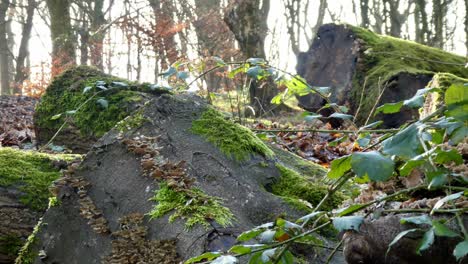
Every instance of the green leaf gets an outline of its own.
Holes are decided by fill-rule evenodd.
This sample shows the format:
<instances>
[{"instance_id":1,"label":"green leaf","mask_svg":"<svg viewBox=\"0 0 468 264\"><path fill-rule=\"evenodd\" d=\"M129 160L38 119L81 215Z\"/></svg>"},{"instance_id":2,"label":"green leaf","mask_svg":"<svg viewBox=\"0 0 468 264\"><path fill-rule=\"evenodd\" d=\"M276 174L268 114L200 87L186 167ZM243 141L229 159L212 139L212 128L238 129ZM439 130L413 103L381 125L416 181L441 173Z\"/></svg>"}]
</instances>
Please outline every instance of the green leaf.
<instances>
[{"instance_id":1,"label":"green leaf","mask_svg":"<svg viewBox=\"0 0 468 264\"><path fill-rule=\"evenodd\" d=\"M186 71L182 71L177 73L177 78L182 79L180 80L184 80L188 78L189 77L189 73Z\"/></svg>"},{"instance_id":2,"label":"green leaf","mask_svg":"<svg viewBox=\"0 0 468 264\"><path fill-rule=\"evenodd\" d=\"M313 87L313 89L314 89L322 94L326 96L326 95L330 94L331 90L331 88L329 87Z\"/></svg>"},{"instance_id":3,"label":"green leaf","mask_svg":"<svg viewBox=\"0 0 468 264\"><path fill-rule=\"evenodd\" d=\"M360 147L364 147L368 146L369 142L370 144L371 139L371 135L368 133L362 133L364 134L360 134L357 140L357 142Z\"/></svg>"},{"instance_id":4,"label":"green leaf","mask_svg":"<svg viewBox=\"0 0 468 264\"><path fill-rule=\"evenodd\" d=\"M412 159L410 160L409 160L400 167L399 171L401 176L407 176L411 173L413 169L418 167L423 164L427 162L426 161L422 159Z\"/></svg>"},{"instance_id":5,"label":"green leaf","mask_svg":"<svg viewBox=\"0 0 468 264\"><path fill-rule=\"evenodd\" d=\"M374 114L374 116L381 112L385 114L388 114L395 113L399 112L402 106L403 106L403 102L399 102L395 103L387 103L376 108L376 110Z\"/></svg>"},{"instance_id":6,"label":"green leaf","mask_svg":"<svg viewBox=\"0 0 468 264\"><path fill-rule=\"evenodd\" d=\"M236 257L228 255L224 255L217 258L213 261L212 260L211 264L236 264L238 263L238 259Z\"/></svg>"},{"instance_id":7,"label":"green leaf","mask_svg":"<svg viewBox=\"0 0 468 264\"><path fill-rule=\"evenodd\" d=\"M390 155L396 155L401 157L410 159L422 153L422 147L420 142L418 138L419 127L422 123L417 122L413 124L400 131L393 136L389 138L382 142L383 153Z\"/></svg>"},{"instance_id":8,"label":"green leaf","mask_svg":"<svg viewBox=\"0 0 468 264\"><path fill-rule=\"evenodd\" d=\"M439 148L439 149L436 150L436 154L434 158L434 161L439 164L445 164L453 161L457 165L459 165L463 163L463 158L461 154L455 149L450 149L452 150L445 151Z\"/></svg>"},{"instance_id":9,"label":"green leaf","mask_svg":"<svg viewBox=\"0 0 468 264\"><path fill-rule=\"evenodd\" d=\"M432 209L430 214L433 214L434 211L437 210L443 206L446 202L458 199L459 198L463 195L464 191L449 195L441 199L434 205L433 209Z\"/></svg>"},{"instance_id":10,"label":"green leaf","mask_svg":"<svg viewBox=\"0 0 468 264\"><path fill-rule=\"evenodd\" d=\"M128 87L128 84L123 82L113 82L110 84L114 87L122 87L120 88L124 87Z\"/></svg>"},{"instance_id":11,"label":"green leaf","mask_svg":"<svg viewBox=\"0 0 468 264\"><path fill-rule=\"evenodd\" d=\"M424 233L422 240L421 240L417 250L417 254L420 255L421 255L421 251L423 251L427 249L433 244L434 240L434 231L432 228L430 229Z\"/></svg>"},{"instance_id":12,"label":"green leaf","mask_svg":"<svg viewBox=\"0 0 468 264\"><path fill-rule=\"evenodd\" d=\"M199 256L191 258L184 262L184 264L188 264L195 263L203 261L210 261L222 255L218 252L208 252Z\"/></svg>"},{"instance_id":13,"label":"green leaf","mask_svg":"<svg viewBox=\"0 0 468 264\"><path fill-rule=\"evenodd\" d=\"M91 86L88 86L83 89L83 94L84 94L90 91L92 88Z\"/></svg>"},{"instance_id":14,"label":"green leaf","mask_svg":"<svg viewBox=\"0 0 468 264\"><path fill-rule=\"evenodd\" d=\"M436 236L451 237L455 237L460 236L455 232L453 231L444 224L437 220L433 220L432 223L433 228Z\"/></svg>"},{"instance_id":15,"label":"green leaf","mask_svg":"<svg viewBox=\"0 0 468 264\"><path fill-rule=\"evenodd\" d=\"M319 212L314 212L304 216L298 219L297 222L300 223L305 222L310 220L308 219L312 219L321 214L323 214L323 212L321 211L317 211Z\"/></svg>"},{"instance_id":16,"label":"green leaf","mask_svg":"<svg viewBox=\"0 0 468 264\"><path fill-rule=\"evenodd\" d=\"M467 137L468 137L468 126L464 126L466 125L463 126L458 128L451 134L450 140L452 144L457 144L461 142Z\"/></svg>"},{"instance_id":17,"label":"green leaf","mask_svg":"<svg viewBox=\"0 0 468 264\"><path fill-rule=\"evenodd\" d=\"M375 181L385 181L389 179L393 175L394 167L394 162L389 158L382 155L376 151L372 151L370 152L357 152L352 154L351 165L354 172L361 178L368 176L370 180Z\"/></svg>"},{"instance_id":18,"label":"green leaf","mask_svg":"<svg viewBox=\"0 0 468 264\"><path fill-rule=\"evenodd\" d=\"M99 99L95 102L100 106L105 109L107 109L109 104L107 100L102 98Z\"/></svg>"},{"instance_id":19,"label":"green leaf","mask_svg":"<svg viewBox=\"0 0 468 264\"><path fill-rule=\"evenodd\" d=\"M251 230L243 232L241 235L240 234L237 238L238 241L243 242L250 240L256 237L264 231L264 229L253 229Z\"/></svg>"},{"instance_id":20,"label":"green leaf","mask_svg":"<svg viewBox=\"0 0 468 264\"><path fill-rule=\"evenodd\" d=\"M242 72L244 72L245 68L245 66L243 65L240 66L235 68L229 72L228 77L229 78L233 78L238 74Z\"/></svg>"},{"instance_id":21,"label":"green leaf","mask_svg":"<svg viewBox=\"0 0 468 264\"><path fill-rule=\"evenodd\" d=\"M275 235L276 232L273 230L267 230L263 232L258 236L260 243L269 243L273 242Z\"/></svg>"},{"instance_id":22,"label":"green leaf","mask_svg":"<svg viewBox=\"0 0 468 264\"><path fill-rule=\"evenodd\" d=\"M229 249L229 253L240 254L246 254L251 252L252 250L252 248L251 247L247 247L243 245L235 245Z\"/></svg>"},{"instance_id":23,"label":"green leaf","mask_svg":"<svg viewBox=\"0 0 468 264\"><path fill-rule=\"evenodd\" d=\"M387 250L386 253L387 256L393 246L394 245L402 238L408 234L412 232L418 231L421 229L416 228L415 229L411 229L400 232L392 241L389 245Z\"/></svg>"},{"instance_id":24,"label":"green leaf","mask_svg":"<svg viewBox=\"0 0 468 264\"><path fill-rule=\"evenodd\" d=\"M462 258L468 254L468 240L461 241L463 242L458 243L453 252L453 254L456 258L458 262L461 258Z\"/></svg>"},{"instance_id":25,"label":"green leaf","mask_svg":"<svg viewBox=\"0 0 468 264\"><path fill-rule=\"evenodd\" d=\"M329 178L334 179L338 178L342 176L351 169L351 156L347 155L349 156L344 156L334 160L331 163L330 170L327 175Z\"/></svg>"},{"instance_id":26,"label":"green leaf","mask_svg":"<svg viewBox=\"0 0 468 264\"><path fill-rule=\"evenodd\" d=\"M353 204L343 209L338 211L338 216L346 216L358 211L368 206L369 205L363 204Z\"/></svg>"},{"instance_id":27,"label":"green leaf","mask_svg":"<svg viewBox=\"0 0 468 264\"><path fill-rule=\"evenodd\" d=\"M164 72L159 75L161 75L165 78L169 78L171 76L176 74L177 73L177 69L174 67L170 67L169 69Z\"/></svg>"},{"instance_id":28,"label":"green leaf","mask_svg":"<svg viewBox=\"0 0 468 264\"><path fill-rule=\"evenodd\" d=\"M337 114L336 112L332 114L328 117L332 118L335 118L349 120L354 118L354 116L348 114L338 113Z\"/></svg>"},{"instance_id":29,"label":"green leaf","mask_svg":"<svg viewBox=\"0 0 468 264\"><path fill-rule=\"evenodd\" d=\"M57 114L51 117L50 120L55 120L59 119L62 115L64 113L59 113L61 114Z\"/></svg>"},{"instance_id":30,"label":"green leaf","mask_svg":"<svg viewBox=\"0 0 468 264\"><path fill-rule=\"evenodd\" d=\"M102 85L97 85L96 87L101 90L104 90L102 91L108 90L108 88Z\"/></svg>"},{"instance_id":31,"label":"green leaf","mask_svg":"<svg viewBox=\"0 0 468 264\"><path fill-rule=\"evenodd\" d=\"M337 146L339 144L344 142L348 140L350 138L346 135L344 136L343 136L332 141L333 142L328 143L328 146L333 147Z\"/></svg>"},{"instance_id":32,"label":"green leaf","mask_svg":"<svg viewBox=\"0 0 468 264\"><path fill-rule=\"evenodd\" d=\"M225 66L226 64L220 57L214 56L211 58L216 62L217 66Z\"/></svg>"},{"instance_id":33,"label":"green leaf","mask_svg":"<svg viewBox=\"0 0 468 264\"><path fill-rule=\"evenodd\" d=\"M264 70L259 66L254 66L249 68L246 73L249 77L257 79L259 79L263 76L264 72Z\"/></svg>"},{"instance_id":34,"label":"green leaf","mask_svg":"<svg viewBox=\"0 0 468 264\"><path fill-rule=\"evenodd\" d=\"M410 223L414 224L419 225L425 224L430 225L432 224L431 218L427 215L422 215L418 216L408 217L402 218L400 219L400 223L403 224Z\"/></svg>"},{"instance_id":35,"label":"green leaf","mask_svg":"<svg viewBox=\"0 0 468 264\"><path fill-rule=\"evenodd\" d=\"M448 109L444 115L453 117L458 120L463 122L468 120L468 87L463 85L452 84L445 92L445 103Z\"/></svg>"},{"instance_id":36,"label":"green leaf","mask_svg":"<svg viewBox=\"0 0 468 264\"><path fill-rule=\"evenodd\" d=\"M271 103L274 104L278 105L282 103L283 101L283 94L281 93L279 94L278 94L272 98Z\"/></svg>"},{"instance_id":37,"label":"green leaf","mask_svg":"<svg viewBox=\"0 0 468 264\"><path fill-rule=\"evenodd\" d=\"M360 130L371 129L375 128L379 126L384 122L382 121L378 121L374 122L363 127L362 126Z\"/></svg>"},{"instance_id":38,"label":"green leaf","mask_svg":"<svg viewBox=\"0 0 468 264\"><path fill-rule=\"evenodd\" d=\"M287 231L292 231L296 232L302 230L303 228L299 225L283 219L279 218L276 221L276 225L280 227L282 227Z\"/></svg>"},{"instance_id":39,"label":"green leaf","mask_svg":"<svg viewBox=\"0 0 468 264\"><path fill-rule=\"evenodd\" d=\"M281 258L279 263L284 264L292 264L296 263L294 261L294 257L292 253L288 250L286 250L283 254Z\"/></svg>"},{"instance_id":40,"label":"green leaf","mask_svg":"<svg viewBox=\"0 0 468 264\"><path fill-rule=\"evenodd\" d=\"M306 80L301 77L302 76L297 75L292 78L293 79L288 80L284 83L288 89L291 93L300 96L304 96L311 93L315 93L314 92L307 84Z\"/></svg>"},{"instance_id":41,"label":"green leaf","mask_svg":"<svg viewBox=\"0 0 468 264\"><path fill-rule=\"evenodd\" d=\"M263 263L267 263L269 261L274 257L276 250L274 247L273 249L269 249L264 251L263 252L261 256L261 261L262 259Z\"/></svg>"},{"instance_id":42,"label":"green leaf","mask_svg":"<svg viewBox=\"0 0 468 264\"><path fill-rule=\"evenodd\" d=\"M332 221L334 226L339 232L347 230L354 230L359 231L359 228L363 221L364 221L364 217L362 216L345 216L343 217L339 217L335 218L334 217Z\"/></svg>"},{"instance_id":43,"label":"green leaf","mask_svg":"<svg viewBox=\"0 0 468 264\"><path fill-rule=\"evenodd\" d=\"M444 185L448 182L448 176L449 174L448 170L444 168L440 168L435 171L429 172L426 173L426 176L429 183L428 189L432 190L431 189L440 187Z\"/></svg>"},{"instance_id":44,"label":"green leaf","mask_svg":"<svg viewBox=\"0 0 468 264\"><path fill-rule=\"evenodd\" d=\"M304 118L306 122L312 122L312 121L322 117L322 115L307 115L309 116L305 116L305 118Z\"/></svg>"},{"instance_id":45,"label":"green leaf","mask_svg":"<svg viewBox=\"0 0 468 264\"><path fill-rule=\"evenodd\" d=\"M246 62L252 65L263 65L265 64L265 60L262 58L248 58Z\"/></svg>"}]
</instances>

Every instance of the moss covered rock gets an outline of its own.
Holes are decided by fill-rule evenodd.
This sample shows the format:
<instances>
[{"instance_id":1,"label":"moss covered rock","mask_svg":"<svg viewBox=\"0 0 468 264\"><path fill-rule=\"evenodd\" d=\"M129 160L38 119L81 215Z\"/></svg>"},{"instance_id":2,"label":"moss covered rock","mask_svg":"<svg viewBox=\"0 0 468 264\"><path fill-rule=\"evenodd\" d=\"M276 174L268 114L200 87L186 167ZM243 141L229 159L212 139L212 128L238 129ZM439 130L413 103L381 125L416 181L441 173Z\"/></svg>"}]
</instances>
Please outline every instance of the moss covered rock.
<instances>
[{"instance_id":1,"label":"moss covered rock","mask_svg":"<svg viewBox=\"0 0 468 264\"><path fill-rule=\"evenodd\" d=\"M86 152L93 143L123 119L147 102L153 93L160 93L160 90L152 90L149 84L138 84L105 74L94 68L86 66L79 66L64 72L55 78L49 86L37 107L34 119L38 143L46 144L66 121L68 122L54 140L53 144L67 147L78 152Z\"/></svg>"},{"instance_id":2,"label":"moss covered rock","mask_svg":"<svg viewBox=\"0 0 468 264\"><path fill-rule=\"evenodd\" d=\"M60 177L60 167L66 165L66 162L78 158L78 155L55 155L38 153L30 151L24 151L7 148L0 148L0 224L0 263L12 263L21 247L48 206L51 195L48 189L54 180Z\"/></svg>"},{"instance_id":3,"label":"moss covered rock","mask_svg":"<svg viewBox=\"0 0 468 264\"><path fill-rule=\"evenodd\" d=\"M354 115L358 111L357 122L363 123L382 92L382 95L378 104L401 101L413 96L417 90L425 87L434 74L442 72L454 74L463 78L468 78L468 70L464 66L466 62L464 57L409 41L376 34L366 29L345 25L330 24L322 26L319 30L316 38L308 51L299 55L297 70L310 84L320 86L328 86L332 88L331 100L341 105L347 105ZM418 116L418 112L405 109L400 113L383 117L386 126L398 126L403 122ZM323 100L313 95L309 95L300 98L300 103L305 109L316 111L324 104Z\"/></svg>"}]
</instances>

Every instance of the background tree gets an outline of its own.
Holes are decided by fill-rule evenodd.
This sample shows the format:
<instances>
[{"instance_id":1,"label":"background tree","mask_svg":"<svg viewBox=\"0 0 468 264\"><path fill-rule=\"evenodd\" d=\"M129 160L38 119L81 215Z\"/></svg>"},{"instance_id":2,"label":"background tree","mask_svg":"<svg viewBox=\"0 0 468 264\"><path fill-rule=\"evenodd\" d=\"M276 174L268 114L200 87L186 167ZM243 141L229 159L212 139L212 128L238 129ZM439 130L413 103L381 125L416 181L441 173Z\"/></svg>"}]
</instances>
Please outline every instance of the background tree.
<instances>
[{"instance_id":1,"label":"background tree","mask_svg":"<svg viewBox=\"0 0 468 264\"><path fill-rule=\"evenodd\" d=\"M0 3L0 78L1 94L11 94L10 88L9 67L9 50L7 38L7 12L10 4L9 0L1 0Z\"/></svg>"}]
</instances>

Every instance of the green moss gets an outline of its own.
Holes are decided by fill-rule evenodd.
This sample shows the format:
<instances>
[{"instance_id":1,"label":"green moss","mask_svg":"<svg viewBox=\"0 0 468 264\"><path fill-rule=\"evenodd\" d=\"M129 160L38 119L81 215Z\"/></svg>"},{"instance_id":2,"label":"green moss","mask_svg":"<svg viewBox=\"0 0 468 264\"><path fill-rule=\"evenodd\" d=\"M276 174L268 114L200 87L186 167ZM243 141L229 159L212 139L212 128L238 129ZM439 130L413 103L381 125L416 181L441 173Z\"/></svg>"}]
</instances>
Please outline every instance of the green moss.
<instances>
[{"instance_id":1,"label":"green moss","mask_svg":"<svg viewBox=\"0 0 468 264\"><path fill-rule=\"evenodd\" d=\"M203 112L200 118L192 122L192 132L205 137L208 141L216 146L226 155L239 161L243 161L249 158L252 154L256 153L269 158L273 157L274 153L257 137L247 128L225 119L224 116L215 110L211 109L208 109Z\"/></svg>"},{"instance_id":2,"label":"green moss","mask_svg":"<svg viewBox=\"0 0 468 264\"><path fill-rule=\"evenodd\" d=\"M158 218L163 216L172 211L175 211L169 218L169 222L172 222L178 218L186 219L186 228L189 229L198 224L208 227L210 226L208 220L213 220L224 227L228 226L232 221L233 215L229 209L221 205L219 198L209 196L199 189L195 188L188 190L176 190L170 187L165 181L160 184L160 189L155 192L155 196L150 200L152 200L158 203L149 214L153 218Z\"/></svg>"},{"instance_id":3,"label":"green moss","mask_svg":"<svg viewBox=\"0 0 468 264\"><path fill-rule=\"evenodd\" d=\"M133 128L137 128L147 121L147 120L148 119L143 116L142 111L139 111L132 115L131 115L120 121L116 124L116 128L121 132L125 132L128 131Z\"/></svg>"},{"instance_id":4,"label":"green moss","mask_svg":"<svg viewBox=\"0 0 468 264\"><path fill-rule=\"evenodd\" d=\"M102 81L109 85L113 82L120 82L127 83L129 87L123 87L112 89L102 92L79 109L73 116L73 123L80 131L85 136L92 136L99 137L108 131L118 122L128 116L131 112L130 106L135 103L143 100L140 90L146 90L144 85L139 86L135 84L119 78L105 74L94 68L85 66L80 66L69 70L56 77L51 83L36 110L36 117L35 122L40 127L47 128L53 131L57 130L63 123L64 117L55 120L51 120L52 116L68 111L75 110L88 99L100 90L96 86L96 82ZM108 107L104 108L95 102L100 99L104 99L108 101ZM90 91L83 93L85 87L93 87Z\"/></svg>"},{"instance_id":5,"label":"green moss","mask_svg":"<svg viewBox=\"0 0 468 264\"><path fill-rule=\"evenodd\" d=\"M5 235L7 236L0 237L0 251L1 253L10 257L16 257L20 249L23 244L23 242L20 237L13 235Z\"/></svg>"},{"instance_id":6,"label":"green moss","mask_svg":"<svg viewBox=\"0 0 468 264\"><path fill-rule=\"evenodd\" d=\"M438 88L445 89L449 88L452 84L463 85L466 83L468 83L468 79L466 78L462 78L453 74L447 73L439 73L435 75L434 76L430 86Z\"/></svg>"},{"instance_id":7,"label":"green moss","mask_svg":"<svg viewBox=\"0 0 468 264\"><path fill-rule=\"evenodd\" d=\"M468 78L468 70L460 65L464 65L466 61L464 57L455 55L442 50L430 47L413 42L387 36L378 35L366 29L352 26L349 26L359 39L363 39L366 50L364 53L364 64L362 69L358 69L354 77L352 96L352 101L359 102L365 78L367 78L365 95L358 120L361 120L367 117L379 93L379 78L382 85L392 77L400 73L421 74L433 75L440 72L446 72L454 74L458 76Z\"/></svg>"},{"instance_id":8,"label":"green moss","mask_svg":"<svg viewBox=\"0 0 468 264\"><path fill-rule=\"evenodd\" d=\"M277 159L283 164L288 164L288 166L303 175L310 178L311 180L315 180L323 178L327 172L323 167L317 164L307 160L293 153L279 148L271 144L270 143L271 148L274 152Z\"/></svg>"},{"instance_id":9,"label":"green moss","mask_svg":"<svg viewBox=\"0 0 468 264\"><path fill-rule=\"evenodd\" d=\"M51 161L56 160L65 160L76 159L80 155L68 155L64 154L56 155L46 154L29 151L24 151L7 148L0 148L0 186L6 187L13 186L17 187L23 194L20 198L21 202L33 210L45 210L48 205L48 200L51 195L47 189L55 179L56 180L62 174L53 166Z\"/></svg>"},{"instance_id":10,"label":"green moss","mask_svg":"<svg viewBox=\"0 0 468 264\"><path fill-rule=\"evenodd\" d=\"M38 252L35 248L37 245L39 241L37 235L40 229L40 227L42 223L40 221L35 227L33 231L29 237L28 238L26 242L21 248L19 252L18 256L15 261L15 264L33 264L38 254Z\"/></svg>"},{"instance_id":11,"label":"green moss","mask_svg":"<svg viewBox=\"0 0 468 264\"><path fill-rule=\"evenodd\" d=\"M301 200L309 203L313 206L317 205L327 193L327 187L311 181L307 178L294 171L278 163L276 165L281 174L280 179L272 187L272 193L281 197L287 202L294 206L298 209L307 211L310 210ZM329 211L338 207L346 197L340 192L336 192L332 198L325 202L321 210Z\"/></svg>"}]
</instances>

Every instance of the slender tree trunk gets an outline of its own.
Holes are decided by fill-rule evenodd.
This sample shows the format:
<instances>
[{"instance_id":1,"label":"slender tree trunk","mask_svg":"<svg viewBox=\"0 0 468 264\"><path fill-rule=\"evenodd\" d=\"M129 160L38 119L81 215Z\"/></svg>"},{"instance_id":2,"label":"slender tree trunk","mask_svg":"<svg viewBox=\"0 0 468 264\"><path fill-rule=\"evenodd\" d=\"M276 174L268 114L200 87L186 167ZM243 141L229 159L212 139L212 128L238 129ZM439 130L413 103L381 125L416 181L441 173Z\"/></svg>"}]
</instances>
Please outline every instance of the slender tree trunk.
<instances>
[{"instance_id":1,"label":"slender tree trunk","mask_svg":"<svg viewBox=\"0 0 468 264\"><path fill-rule=\"evenodd\" d=\"M416 0L415 3L416 4L415 9L415 18L419 18L416 22L416 41L423 44L427 44L430 35L428 21L428 16L426 10L426 0Z\"/></svg>"},{"instance_id":2,"label":"slender tree trunk","mask_svg":"<svg viewBox=\"0 0 468 264\"><path fill-rule=\"evenodd\" d=\"M8 8L10 3L9 0L1 0L0 3L0 77L1 95L7 95L11 93L10 89L9 68L9 54L8 50L6 16Z\"/></svg>"},{"instance_id":3,"label":"slender tree trunk","mask_svg":"<svg viewBox=\"0 0 468 264\"><path fill-rule=\"evenodd\" d=\"M94 0L94 7L92 15L91 24L91 29L92 33L90 41L91 64L103 71L103 49L105 33L104 31L99 29L105 24L105 19L103 11L104 4L104 0Z\"/></svg>"},{"instance_id":4,"label":"slender tree trunk","mask_svg":"<svg viewBox=\"0 0 468 264\"><path fill-rule=\"evenodd\" d=\"M69 7L70 9L70 0L46 0L50 15L50 22L52 45L52 77L58 74L68 67L76 65L75 37L74 36L71 24Z\"/></svg>"},{"instance_id":5,"label":"slender tree trunk","mask_svg":"<svg viewBox=\"0 0 468 264\"><path fill-rule=\"evenodd\" d=\"M31 36L31 32L33 23L34 14L36 7L36 0L27 0L26 16L26 20L22 32L22 36L18 53L18 56L16 62L16 67L14 92L22 95L22 89L23 83L29 76L29 70L30 72L29 66L27 62L27 58L29 57L29 41Z\"/></svg>"},{"instance_id":6,"label":"slender tree trunk","mask_svg":"<svg viewBox=\"0 0 468 264\"><path fill-rule=\"evenodd\" d=\"M361 22L361 27L367 28L370 26L369 11L369 0L360 0L360 4Z\"/></svg>"},{"instance_id":7,"label":"slender tree trunk","mask_svg":"<svg viewBox=\"0 0 468 264\"><path fill-rule=\"evenodd\" d=\"M320 5L319 7L317 20L313 30L314 34L317 32L318 32L319 27L323 25L324 20L326 12L328 8L328 4L327 0L320 0Z\"/></svg>"},{"instance_id":8,"label":"slender tree trunk","mask_svg":"<svg viewBox=\"0 0 468 264\"><path fill-rule=\"evenodd\" d=\"M445 10L444 5L442 0L433 0L432 4L433 4L432 24L433 24L434 29L434 33L432 38L431 45L432 46L439 48L443 48L444 38L444 24Z\"/></svg>"},{"instance_id":9,"label":"slender tree trunk","mask_svg":"<svg viewBox=\"0 0 468 264\"><path fill-rule=\"evenodd\" d=\"M465 5L465 17L464 21L465 37L466 56L468 61L468 0L466 0L464 1Z\"/></svg>"}]
</instances>

